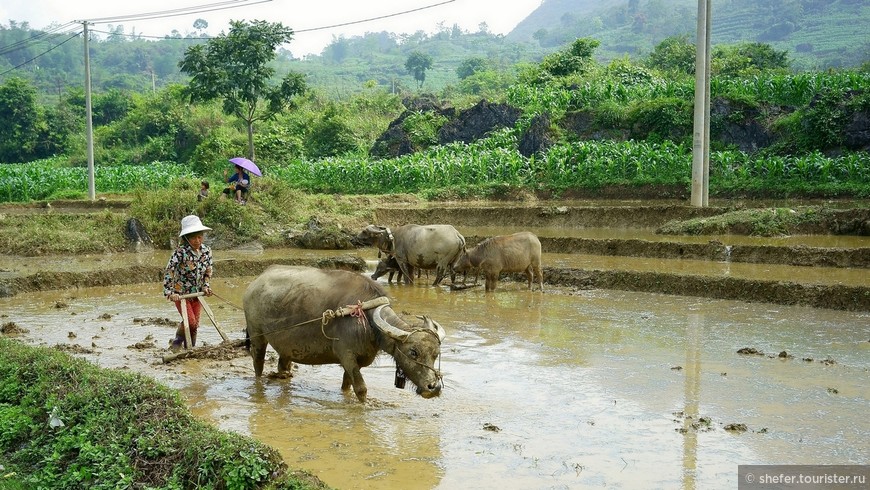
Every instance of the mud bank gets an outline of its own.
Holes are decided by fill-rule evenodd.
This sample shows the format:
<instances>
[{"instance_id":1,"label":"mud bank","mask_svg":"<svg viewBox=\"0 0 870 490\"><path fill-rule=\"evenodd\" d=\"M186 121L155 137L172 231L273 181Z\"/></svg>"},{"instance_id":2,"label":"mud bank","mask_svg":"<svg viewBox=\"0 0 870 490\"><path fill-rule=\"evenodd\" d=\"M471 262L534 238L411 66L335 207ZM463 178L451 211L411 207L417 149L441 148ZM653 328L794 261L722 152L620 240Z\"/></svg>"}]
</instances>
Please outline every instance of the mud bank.
<instances>
[{"instance_id":1,"label":"mud bank","mask_svg":"<svg viewBox=\"0 0 870 490\"><path fill-rule=\"evenodd\" d=\"M850 311L870 311L870 286L859 286L808 284L660 272L604 270L544 267L544 285L569 287L582 290L597 289L610 289L757 302L766 302L785 305L799 305ZM163 268L155 266L136 266L122 269L109 269L81 272L41 272L0 281L0 298L29 292L101 286L115 286L162 282ZM300 258L232 260L233 267L222 267L221 277L235 277L257 275L271 264L304 265L325 268L338 268L360 272L366 271L366 262L358 256L340 255L331 258L313 259ZM525 277L518 273L504 278L525 284ZM464 294L457 291L452 294Z\"/></svg>"},{"instance_id":2,"label":"mud bank","mask_svg":"<svg viewBox=\"0 0 870 490\"><path fill-rule=\"evenodd\" d=\"M854 249L796 246L726 245L713 239L708 243L658 242L636 239L597 239L562 237L548 237L538 236L544 253L578 253L594 255L703 260L722 262L726 261L735 262L800 266L814 266L848 268L870 268L870 248ZM469 247L489 237L481 236L465 236Z\"/></svg>"}]
</instances>

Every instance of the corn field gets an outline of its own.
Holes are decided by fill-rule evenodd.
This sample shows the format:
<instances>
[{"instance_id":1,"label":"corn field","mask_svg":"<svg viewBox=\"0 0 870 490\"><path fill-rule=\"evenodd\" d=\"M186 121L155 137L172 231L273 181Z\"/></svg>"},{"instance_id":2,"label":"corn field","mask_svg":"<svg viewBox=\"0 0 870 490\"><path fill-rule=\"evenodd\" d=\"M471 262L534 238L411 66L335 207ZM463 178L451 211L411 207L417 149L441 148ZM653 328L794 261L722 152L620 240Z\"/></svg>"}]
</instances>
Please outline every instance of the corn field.
<instances>
[{"instance_id":1,"label":"corn field","mask_svg":"<svg viewBox=\"0 0 870 490\"><path fill-rule=\"evenodd\" d=\"M0 202L23 202L48 199L53 196L64 195L79 192L86 194L88 189L88 173L86 167L65 167L55 160L50 159L22 164L0 164L0 181L4 182L4 189L0 190ZM156 162L145 166L128 165L99 167L95 168L94 177L96 191L101 193L128 192L138 188L154 189L168 186L170 182L178 178L193 175L190 169L185 166L169 163Z\"/></svg>"},{"instance_id":2,"label":"corn field","mask_svg":"<svg viewBox=\"0 0 870 490\"><path fill-rule=\"evenodd\" d=\"M691 181L692 154L689 146L669 142L655 143L640 141L587 141L556 145L540 156L526 158L518 153L513 132L506 130L489 139L470 144L454 143L425 152L386 160L370 160L364 157L326 159L318 161L300 161L272 169L271 175L293 186L314 192L379 194L409 192L465 186L490 186L501 185L558 191L574 188L599 188L606 185L664 185L689 186ZM818 153L789 157L752 155L737 151L711 152L710 175L711 193L717 189L766 188L781 190L790 187L806 192L816 188L830 194L846 189L863 196L870 196L870 154L862 152L831 158Z\"/></svg>"}]
</instances>

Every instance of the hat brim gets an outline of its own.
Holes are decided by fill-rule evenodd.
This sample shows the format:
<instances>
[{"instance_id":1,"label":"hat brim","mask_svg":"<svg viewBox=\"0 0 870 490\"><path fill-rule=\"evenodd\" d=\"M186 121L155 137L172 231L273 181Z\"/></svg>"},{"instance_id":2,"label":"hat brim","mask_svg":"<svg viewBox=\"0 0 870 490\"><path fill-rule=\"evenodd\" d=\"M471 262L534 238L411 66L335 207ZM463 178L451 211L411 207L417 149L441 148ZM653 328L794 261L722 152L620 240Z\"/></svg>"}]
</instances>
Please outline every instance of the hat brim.
<instances>
[{"instance_id":1,"label":"hat brim","mask_svg":"<svg viewBox=\"0 0 870 490\"><path fill-rule=\"evenodd\" d=\"M179 238L180 237L193 233L204 231L210 231L213 229L203 225L195 225L188 228L184 229L183 228L179 234Z\"/></svg>"}]
</instances>

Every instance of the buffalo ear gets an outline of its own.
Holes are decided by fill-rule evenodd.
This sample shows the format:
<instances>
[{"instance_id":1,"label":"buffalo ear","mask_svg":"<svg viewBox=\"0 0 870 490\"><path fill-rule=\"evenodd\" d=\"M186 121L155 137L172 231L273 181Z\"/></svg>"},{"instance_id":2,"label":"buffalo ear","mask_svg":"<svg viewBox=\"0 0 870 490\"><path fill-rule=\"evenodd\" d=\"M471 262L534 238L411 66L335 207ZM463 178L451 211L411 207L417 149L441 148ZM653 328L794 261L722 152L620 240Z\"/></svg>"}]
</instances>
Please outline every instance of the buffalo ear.
<instances>
[{"instance_id":1,"label":"buffalo ear","mask_svg":"<svg viewBox=\"0 0 870 490\"><path fill-rule=\"evenodd\" d=\"M436 333L440 344L446 336L446 330L438 322L433 320L427 316L423 315L417 315L417 319L418 318L424 321L424 324L427 329L430 329Z\"/></svg>"}]
</instances>

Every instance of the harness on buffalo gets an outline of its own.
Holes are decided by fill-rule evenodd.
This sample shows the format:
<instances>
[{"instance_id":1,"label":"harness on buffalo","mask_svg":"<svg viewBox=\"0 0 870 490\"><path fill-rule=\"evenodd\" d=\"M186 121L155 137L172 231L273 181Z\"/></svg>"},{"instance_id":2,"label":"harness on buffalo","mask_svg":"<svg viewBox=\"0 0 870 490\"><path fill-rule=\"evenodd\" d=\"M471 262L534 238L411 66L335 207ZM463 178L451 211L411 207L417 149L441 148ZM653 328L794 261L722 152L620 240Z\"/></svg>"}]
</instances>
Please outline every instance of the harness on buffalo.
<instances>
[{"instance_id":1,"label":"harness on buffalo","mask_svg":"<svg viewBox=\"0 0 870 490\"><path fill-rule=\"evenodd\" d=\"M359 324L364 328L368 328L368 321L364 311L370 309L383 305L388 305L390 302L389 298L383 296L363 302L359 300L356 305L348 305L335 310L328 310L324 311L321 317L321 329L322 333L327 339L336 341L341 339L335 337L331 337L325 333L325 327L332 319L347 316L356 317Z\"/></svg>"},{"instance_id":2,"label":"harness on buffalo","mask_svg":"<svg viewBox=\"0 0 870 490\"><path fill-rule=\"evenodd\" d=\"M386 254L388 258L389 257L394 255L395 249L394 237L389 227L385 227L385 230L387 238L386 243L378 243L378 258L380 258L382 252Z\"/></svg>"},{"instance_id":3,"label":"harness on buffalo","mask_svg":"<svg viewBox=\"0 0 870 490\"><path fill-rule=\"evenodd\" d=\"M338 337L332 337L325 333L325 326L333 319L346 316L356 317L358 324L364 328L368 328L368 321L364 311L370 309L391 304L389 298L383 296L363 302L358 300L356 305L347 305L336 310L328 310L324 311L321 317L321 331L325 338L335 341L340 340ZM392 356L395 360L397 352L410 362L417 364L423 367L434 371L439 380L444 380L440 373L440 353L438 359L438 369L433 368L414 359L409 357L399 349L395 348L398 341L393 347ZM404 371L397 364L394 384L398 388L404 388L406 379ZM438 333L432 331L427 329L415 329L408 333L408 336L418 333L424 333L434 335L440 345L441 343L441 338Z\"/></svg>"}]
</instances>

